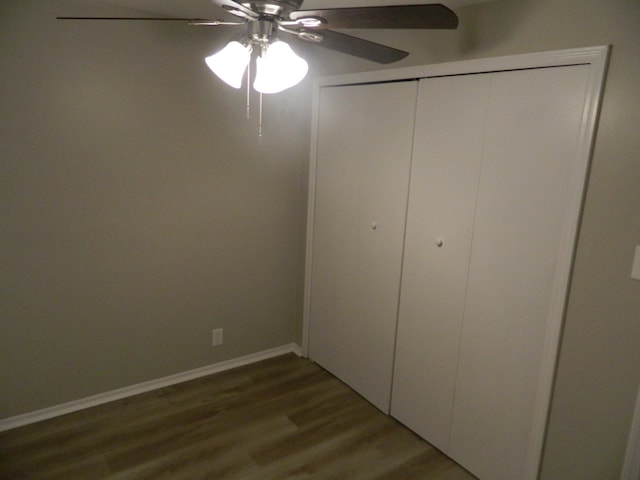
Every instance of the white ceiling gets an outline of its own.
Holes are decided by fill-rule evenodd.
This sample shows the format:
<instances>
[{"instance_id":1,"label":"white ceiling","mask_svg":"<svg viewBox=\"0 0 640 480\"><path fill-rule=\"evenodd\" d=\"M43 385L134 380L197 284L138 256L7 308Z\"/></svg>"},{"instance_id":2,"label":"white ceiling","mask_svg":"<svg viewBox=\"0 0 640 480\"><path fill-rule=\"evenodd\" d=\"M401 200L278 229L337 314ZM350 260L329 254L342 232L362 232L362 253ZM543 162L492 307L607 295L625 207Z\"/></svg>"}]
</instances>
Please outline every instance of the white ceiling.
<instances>
[{"instance_id":1,"label":"white ceiling","mask_svg":"<svg viewBox=\"0 0 640 480\"><path fill-rule=\"evenodd\" d=\"M86 3L100 3L130 8L155 14L191 18L217 18L221 16L222 9L218 7L210 0L86 0ZM427 0L305 0L302 9L372 6L401 5L432 3L441 3L454 10L468 4L487 2L487 0L443 0L431 2Z\"/></svg>"}]
</instances>

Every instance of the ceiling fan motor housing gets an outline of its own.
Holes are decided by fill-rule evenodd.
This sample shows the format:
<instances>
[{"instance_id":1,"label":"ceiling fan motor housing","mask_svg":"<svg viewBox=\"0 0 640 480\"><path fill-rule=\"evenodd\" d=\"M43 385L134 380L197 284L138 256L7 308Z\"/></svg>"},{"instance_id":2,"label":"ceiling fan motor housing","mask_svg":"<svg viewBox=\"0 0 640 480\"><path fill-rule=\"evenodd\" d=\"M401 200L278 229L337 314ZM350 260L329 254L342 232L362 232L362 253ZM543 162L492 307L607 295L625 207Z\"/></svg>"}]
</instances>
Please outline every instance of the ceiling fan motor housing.
<instances>
[{"instance_id":1,"label":"ceiling fan motor housing","mask_svg":"<svg viewBox=\"0 0 640 480\"><path fill-rule=\"evenodd\" d=\"M249 23L248 28L248 37L254 42L266 45L275 35L277 29L274 19L265 17Z\"/></svg>"},{"instance_id":2,"label":"ceiling fan motor housing","mask_svg":"<svg viewBox=\"0 0 640 480\"><path fill-rule=\"evenodd\" d=\"M303 2L303 0L253 0L246 2L241 2L243 6L247 7L254 11L264 15L271 15L283 18L288 18L289 13L299 9Z\"/></svg>"}]
</instances>

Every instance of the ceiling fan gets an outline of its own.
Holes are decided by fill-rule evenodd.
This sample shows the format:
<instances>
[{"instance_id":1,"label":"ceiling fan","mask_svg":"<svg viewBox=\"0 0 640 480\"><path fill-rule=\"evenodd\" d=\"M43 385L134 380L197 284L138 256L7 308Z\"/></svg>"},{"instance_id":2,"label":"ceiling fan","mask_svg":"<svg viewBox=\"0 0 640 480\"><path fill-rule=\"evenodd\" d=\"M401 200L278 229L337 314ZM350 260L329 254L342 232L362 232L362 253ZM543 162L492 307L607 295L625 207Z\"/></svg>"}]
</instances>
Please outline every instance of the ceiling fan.
<instances>
[{"instance_id":1,"label":"ceiling fan","mask_svg":"<svg viewBox=\"0 0 640 480\"><path fill-rule=\"evenodd\" d=\"M239 18L237 22L229 22L221 20L154 17L56 17L60 19L87 20L125 20L182 21L194 25L210 26L227 25L246 25L246 34L241 37L239 43L246 47L257 46L260 56L264 56L269 46L277 40L278 32L283 32L295 38L330 49L379 63L386 64L406 58L408 52L335 31L331 29L455 29L459 23L456 14L444 5L434 4L342 8L307 10L299 10L304 0L211 0L216 4L229 13Z\"/></svg>"},{"instance_id":2,"label":"ceiling fan","mask_svg":"<svg viewBox=\"0 0 640 480\"><path fill-rule=\"evenodd\" d=\"M306 61L295 54L289 45L279 38L281 32L292 38L382 64L387 64L406 58L408 52L335 31L332 29L456 29L458 24L458 18L454 12L442 4L360 7L299 10L304 0L211 0L214 4L236 17L237 21L227 21L216 19L159 17L84 17L58 16L59 20L125 20L148 21L179 21L198 26L218 26L222 25L245 26L245 31L233 36L223 49L205 59L210 69L231 87L240 88L247 70L247 111L251 76L250 65L252 54L256 52L256 73L253 86L260 94L280 92L300 82L306 75L308 68Z\"/></svg>"}]
</instances>

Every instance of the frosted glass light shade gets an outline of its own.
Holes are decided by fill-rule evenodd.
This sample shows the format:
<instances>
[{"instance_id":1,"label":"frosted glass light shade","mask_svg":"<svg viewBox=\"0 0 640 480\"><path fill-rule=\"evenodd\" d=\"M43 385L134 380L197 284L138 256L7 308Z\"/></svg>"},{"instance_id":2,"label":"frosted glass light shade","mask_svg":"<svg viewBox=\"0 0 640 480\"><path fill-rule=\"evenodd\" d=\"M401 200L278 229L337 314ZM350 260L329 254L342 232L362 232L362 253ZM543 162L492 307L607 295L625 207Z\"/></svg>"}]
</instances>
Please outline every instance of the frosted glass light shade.
<instances>
[{"instance_id":1,"label":"frosted glass light shade","mask_svg":"<svg viewBox=\"0 0 640 480\"><path fill-rule=\"evenodd\" d=\"M221 50L205 59L207 66L223 81L234 88L238 89L242 86L242 81L246 68L250 61L251 55L251 47L242 44L236 41L231 41Z\"/></svg>"},{"instance_id":2,"label":"frosted glass light shade","mask_svg":"<svg viewBox=\"0 0 640 480\"><path fill-rule=\"evenodd\" d=\"M306 61L294 53L287 43L280 41L276 41L269 45L263 56L257 58L256 63L256 67L257 71L254 86L255 90L265 94L278 93L297 84L306 76L308 69L308 65Z\"/></svg>"}]
</instances>

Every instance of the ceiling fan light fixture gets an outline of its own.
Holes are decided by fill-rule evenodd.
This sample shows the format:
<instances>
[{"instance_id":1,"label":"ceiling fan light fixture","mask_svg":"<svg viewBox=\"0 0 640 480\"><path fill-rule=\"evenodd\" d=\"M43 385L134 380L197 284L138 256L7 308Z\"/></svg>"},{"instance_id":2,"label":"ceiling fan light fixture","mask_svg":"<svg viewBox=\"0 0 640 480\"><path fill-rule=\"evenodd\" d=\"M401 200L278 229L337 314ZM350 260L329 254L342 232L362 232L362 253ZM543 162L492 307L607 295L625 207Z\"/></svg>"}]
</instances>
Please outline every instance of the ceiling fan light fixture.
<instances>
[{"instance_id":1,"label":"ceiling fan light fixture","mask_svg":"<svg viewBox=\"0 0 640 480\"><path fill-rule=\"evenodd\" d=\"M205 58L206 64L219 78L232 87L238 89L242 86L242 80L246 69L251 59L251 53L252 49L250 44L246 44L236 41L231 41L220 51L210 56Z\"/></svg>"},{"instance_id":2,"label":"ceiling fan light fixture","mask_svg":"<svg viewBox=\"0 0 640 480\"><path fill-rule=\"evenodd\" d=\"M257 71L254 83L254 89L261 93L268 94L277 93L294 86L304 79L308 71L308 65L306 61L294 53L290 46L286 43L282 41L276 41L268 45L264 53L256 59L256 67Z\"/></svg>"}]
</instances>

